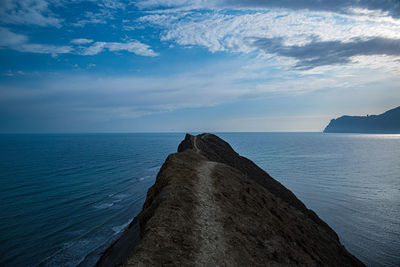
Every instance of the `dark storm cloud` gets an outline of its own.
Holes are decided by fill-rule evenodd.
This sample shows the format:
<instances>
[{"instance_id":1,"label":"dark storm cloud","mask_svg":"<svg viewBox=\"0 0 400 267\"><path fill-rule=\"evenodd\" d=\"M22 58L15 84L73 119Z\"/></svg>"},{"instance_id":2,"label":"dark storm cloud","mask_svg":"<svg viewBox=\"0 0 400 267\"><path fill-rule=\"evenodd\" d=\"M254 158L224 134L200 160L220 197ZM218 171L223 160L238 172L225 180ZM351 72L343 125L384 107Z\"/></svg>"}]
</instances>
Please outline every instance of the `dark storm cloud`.
<instances>
[{"instance_id":1,"label":"dark storm cloud","mask_svg":"<svg viewBox=\"0 0 400 267\"><path fill-rule=\"evenodd\" d=\"M325 11L343 12L347 12L349 8L364 8L372 10L380 10L388 13L394 17L400 17L400 0L282 0L278 1L274 0L223 0L224 5L242 7L276 7L296 9L305 9Z\"/></svg>"},{"instance_id":2,"label":"dark storm cloud","mask_svg":"<svg viewBox=\"0 0 400 267\"><path fill-rule=\"evenodd\" d=\"M332 41L321 41L315 40L303 46L287 46L283 45L283 39L279 38L262 38L256 39L253 43L254 46L268 53L297 59L298 61L296 68L301 69L311 69L319 66L341 64L345 64L350 62L353 56L385 55L392 56L400 56L400 39L393 39L377 37L365 40L354 39L350 42Z\"/></svg>"}]
</instances>

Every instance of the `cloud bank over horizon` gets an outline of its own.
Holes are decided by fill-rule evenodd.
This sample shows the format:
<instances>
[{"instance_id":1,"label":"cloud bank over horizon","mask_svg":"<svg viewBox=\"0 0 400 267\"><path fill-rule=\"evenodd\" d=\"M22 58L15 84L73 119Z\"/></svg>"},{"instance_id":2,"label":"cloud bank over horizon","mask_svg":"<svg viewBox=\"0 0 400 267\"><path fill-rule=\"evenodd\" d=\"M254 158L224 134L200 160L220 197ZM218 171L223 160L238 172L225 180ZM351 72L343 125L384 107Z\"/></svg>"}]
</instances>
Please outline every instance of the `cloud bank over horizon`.
<instances>
[{"instance_id":1,"label":"cloud bank over horizon","mask_svg":"<svg viewBox=\"0 0 400 267\"><path fill-rule=\"evenodd\" d=\"M76 131L117 131L130 124L126 131L162 130L166 127L159 122L165 117L173 124L180 120L189 122L208 111L215 110L209 125L220 125L221 129L235 130L232 121L257 121L267 113L271 116L318 118L308 129L300 129L289 119L276 123L245 127L260 130L319 130L330 117L346 112L354 113L382 111L396 104L400 98L398 87L400 83L400 2L395 0L280 1L258 0L243 1L237 0L154 0L132 1L106 0L99 1L85 0L64 1L42 0L4 0L0 8L0 56L3 63L0 69L0 131L65 131L58 117L64 117ZM242 114L234 114L231 109L242 109ZM267 106L282 106L271 111ZM329 101L341 97L343 101ZM146 119L153 124L142 123ZM232 114L228 119L225 114Z\"/></svg>"}]
</instances>

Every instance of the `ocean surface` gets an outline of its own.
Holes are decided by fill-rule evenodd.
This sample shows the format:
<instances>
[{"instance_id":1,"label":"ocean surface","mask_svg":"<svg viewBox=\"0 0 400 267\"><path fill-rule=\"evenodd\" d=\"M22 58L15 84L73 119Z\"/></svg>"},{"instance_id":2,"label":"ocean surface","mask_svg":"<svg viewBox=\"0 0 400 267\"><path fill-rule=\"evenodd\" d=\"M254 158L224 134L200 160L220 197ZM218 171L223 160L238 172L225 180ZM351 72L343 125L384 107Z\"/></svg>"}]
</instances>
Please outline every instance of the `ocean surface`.
<instances>
[{"instance_id":1,"label":"ocean surface","mask_svg":"<svg viewBox=\"0 0 400 267\"><path fill-rule=\"evenodd\" d=\"M167 155L176 151L178 144L184 137L183 133L167 134L67 134L25 135L0 135L0 266L92 266L106 247L114 240L140 211L148 188L154 183L156 175ZM319 133L217 133L221 137L229 142L236 151L252 160L297 195L308 207L312 209L336 231L346 248L369 266L400 266L400 135L323 134Z\"/></svg>"}]
</instances>

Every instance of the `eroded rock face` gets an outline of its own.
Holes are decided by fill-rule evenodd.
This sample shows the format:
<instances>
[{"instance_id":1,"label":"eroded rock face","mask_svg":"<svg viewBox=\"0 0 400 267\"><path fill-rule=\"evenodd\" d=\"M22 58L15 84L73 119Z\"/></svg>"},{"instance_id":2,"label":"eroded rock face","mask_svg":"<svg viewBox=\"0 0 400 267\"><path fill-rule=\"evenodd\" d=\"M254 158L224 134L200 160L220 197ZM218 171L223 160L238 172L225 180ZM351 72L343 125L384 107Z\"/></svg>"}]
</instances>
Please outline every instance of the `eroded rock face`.
<instances>
[{"instance_id":1,"label":"eroded rock face","mask_svg":"<svg viewBox=\"0 0 400 267\"><path fill-rule=\"evenodd\" d=\"M196 136L187 135L178 148L178 153L169 155L157 176L156 183L149 189L143 209L119 240L108 249L98 263L99 266L109 266L122 263L134 266L159 266L163 265L180 266L282 266L292 265L313 266L364 266L361 262L347 251L340 243L335 232L314 213L310 210L292 193L251 161L237 154L228 143L214 135L204 134ZM134 229L141 229L135 237ZM132 242L137 244L132 250Z\"/></svg>"}]
</instances>

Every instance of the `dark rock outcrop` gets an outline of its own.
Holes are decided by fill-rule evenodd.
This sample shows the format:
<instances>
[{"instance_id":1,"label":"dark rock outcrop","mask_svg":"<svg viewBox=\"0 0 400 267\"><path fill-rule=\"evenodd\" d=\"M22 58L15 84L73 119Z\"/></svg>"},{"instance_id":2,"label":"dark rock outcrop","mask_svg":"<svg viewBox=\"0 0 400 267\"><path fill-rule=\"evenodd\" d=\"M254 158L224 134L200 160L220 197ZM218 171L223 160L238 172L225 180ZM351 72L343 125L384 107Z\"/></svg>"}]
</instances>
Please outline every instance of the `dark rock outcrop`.
<instances>
[{"instance_id":1,"label":"dark rock outcrop","mask_svg":"<svg viewBox=\"0 0 400 267\"><path fill-rule=\"evenodd\" d=\"M372 133L391 134L400 133L400 107L398 107L379 115L357 116L343 116L336 119L332 119L328 125L324 130L324 133Z\"/></svg>"},{"instance_id":2,"label":"dark rock outcrop","mask_svg":"<svg viewBox=\"0 0 400 267\"><path fill-rule=\"evenodd\" d=\"M121 264L128 266L217 266L285 266L289 265L316 266L364 266L361 262L347 251L341 244L335 232L313 212L307 208L295 195L261 169L251 161L237 154L228 143L214 135L203 134L197 136L187 135L178 147L178 153L169 155L161 168L154 185L150 188L142 211L121 237L106 251L98 262L98 266L111 266Z\"/></svg>"}]
</instances>

